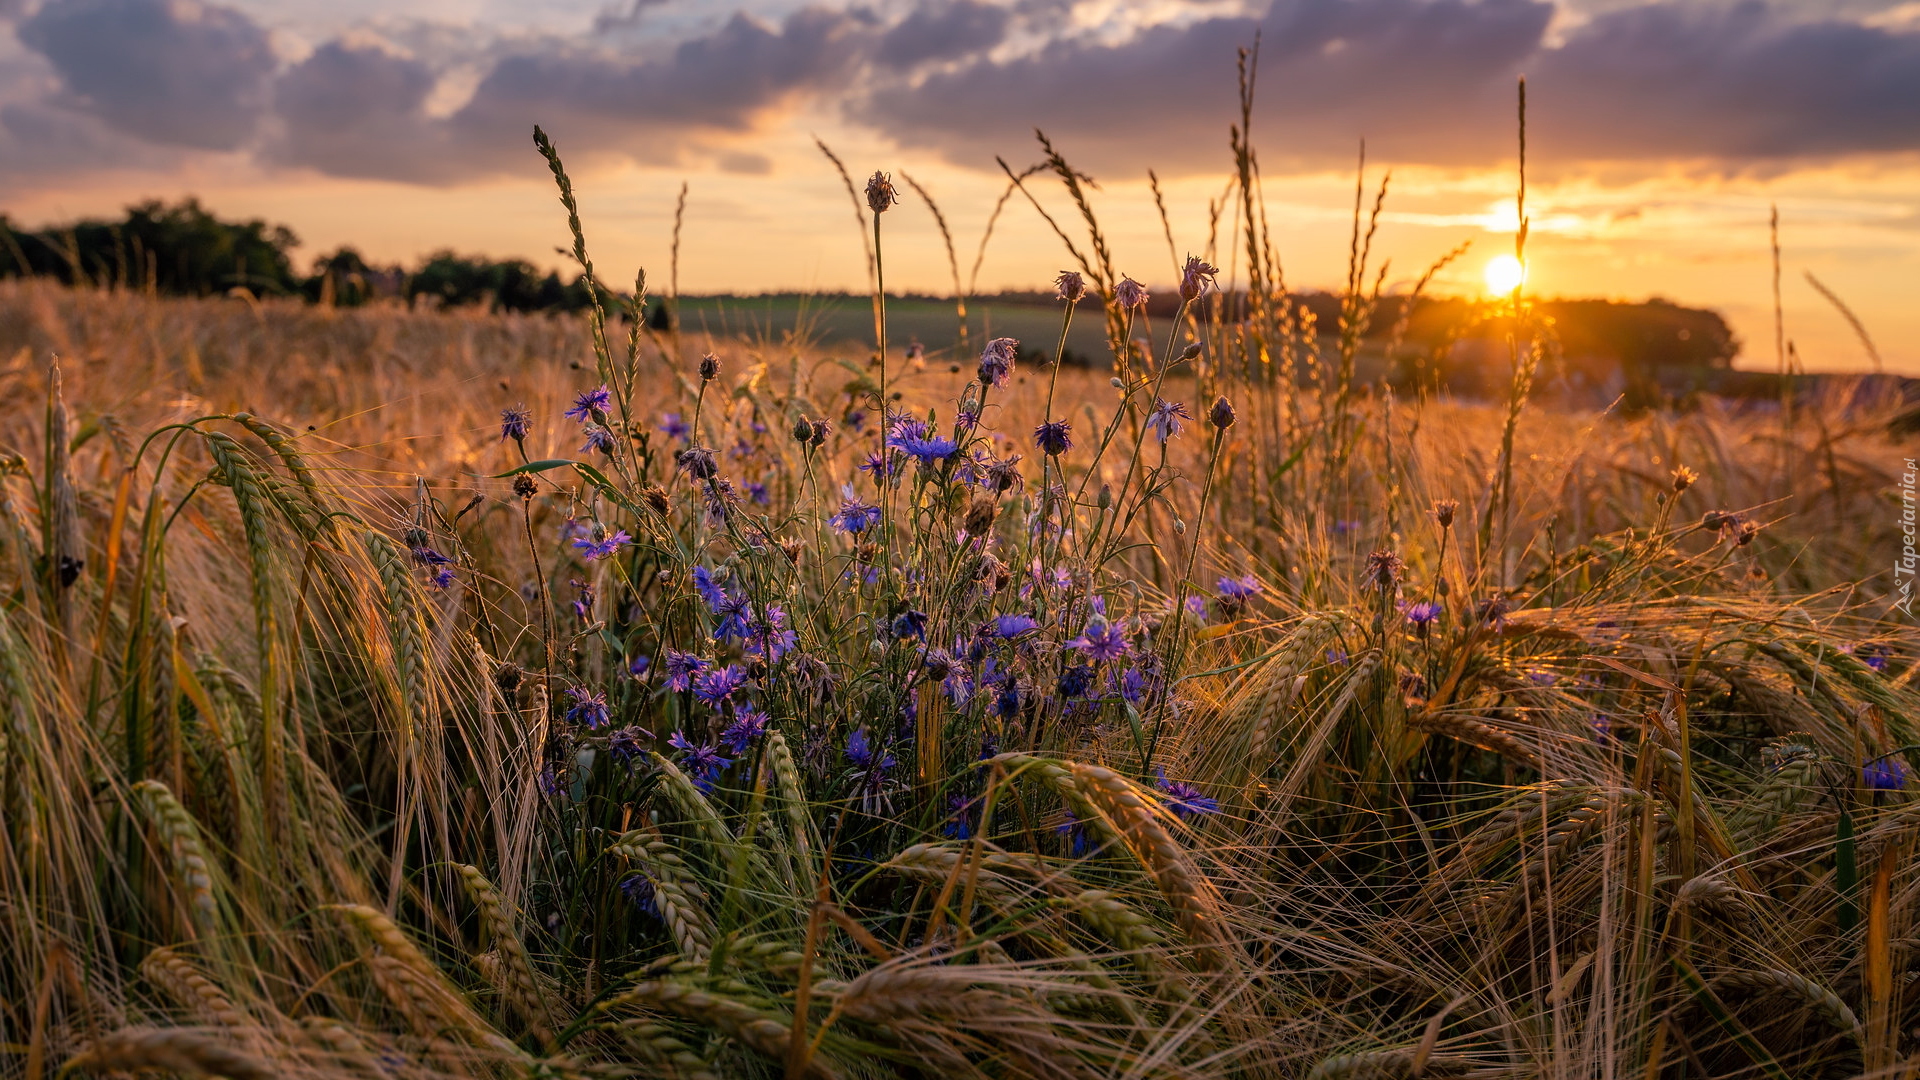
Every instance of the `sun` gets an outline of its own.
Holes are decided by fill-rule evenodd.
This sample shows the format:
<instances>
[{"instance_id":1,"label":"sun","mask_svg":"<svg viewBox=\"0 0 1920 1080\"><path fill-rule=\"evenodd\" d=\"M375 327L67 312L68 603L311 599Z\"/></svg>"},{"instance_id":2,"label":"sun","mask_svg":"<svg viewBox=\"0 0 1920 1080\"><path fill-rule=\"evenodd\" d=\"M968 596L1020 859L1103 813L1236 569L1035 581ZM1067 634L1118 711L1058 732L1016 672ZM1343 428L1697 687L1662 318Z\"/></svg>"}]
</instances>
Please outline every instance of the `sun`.
<instances>
[{"instance_id":1,"label":"sun","mask_svg":"<svg viewBox=\"0 0 1920 1080\"><path fill-rule=\"evenodd\" d=\"M1489 293L1498 296L1507 296L1525 282L1527 274L1525 265L1515 255L1501 254L1489 260L1484 269L1484 277Z\"/></svg>"}]
</instances>

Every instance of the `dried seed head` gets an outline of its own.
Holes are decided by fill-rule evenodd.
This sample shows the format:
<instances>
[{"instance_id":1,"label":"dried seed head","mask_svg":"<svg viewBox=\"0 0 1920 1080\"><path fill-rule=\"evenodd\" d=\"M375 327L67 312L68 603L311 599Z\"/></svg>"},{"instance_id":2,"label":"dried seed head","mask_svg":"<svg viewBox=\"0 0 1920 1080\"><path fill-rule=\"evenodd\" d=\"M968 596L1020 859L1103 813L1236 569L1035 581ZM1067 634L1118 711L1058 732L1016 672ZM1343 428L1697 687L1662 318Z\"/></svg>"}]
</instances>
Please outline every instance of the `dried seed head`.
<instances>
[{"instance_id":1,"label":"dried seed head","mask_svg":"<svg viewBox=\"0 0 1920 1080\"><path fill-rule=\"evenodd\" d=\"M796 443L805 444L811 440L813 427L812 422L802 415L795 419L792 429L792 438Z\"/></svg>"},{"instance_id":2,"label":"dried seed head","mask_svg":"<svg viewBox=\"0 0 1920 1080\"><path fill-rule=\"evenodd\" d=\"M1383 590L1390 590L1399 582L1404 566L1402 560L1392 551L1381 549L1372 552L1368 557L1366 567L1366 577Z\"/></svg>"},{"instance_id":3,"label":"dried seed head","mask_svg":"<svg viewBox=\"0 0 1920 1080\"><path fill-rule=\"evenodd\" d=\"M1698 474L1690 468L1685 466L1679 466L1672 470L1672 489L1676 494L1686 491L1698 478Z\"/></svg>"},{"instance_id":4,"label":"dried seed head","mask_svg":"<svg viewBox=\"0 0 1920 1080\"><path fill-rule=\"evenodd\" d=\"M1231 401L1223 395L1217 398L1210 410L1208 418L1213 427L1222 430L1232 426L1236 421L1236 411Z\"/></svg>"},{"instance_id":5,"label":"dried seed head","mask_svg":"<svg viewBox=\"0 0 1920 1080\"><path fill-rule=\"evenodd\" d=\"M650 507L660 514L665 515L670 507L669 494L665 488L657 484L649 484L642 491L643 497Z\"/></svg>"},{"instance_id":6,"label":"dried seed head","mask_svg":"<svg viewBox=\"0 0 1920 1080\"><path fill-rule=\"evenodd\" d=\"M1084 297L1086 291L1084 279L1078 272L1063 269L1055 280L1056 298L1071 304L1076 303Z\"/></svg>"},{"instance_id":7,"label":"dried seed head","mask_svg":"<svg viewBox=\"0 0 1920 1080\"><path fill-rule=\"evenodd\" d=\"M997 501L993 496L983 494L975 498L970 505L964 521L964 529L971 536L978 537L987 535L992 528L997 512Z\"/></svg>"},{"instance_id":8,"label":"dried seed head","mask_svg":"<svg viewBox=\"0 0 1920 1080\"><path fill-rule=\"evenodd\" d=\"M1443 530L1452 526L1459 504L1457 500L1451 499L1442 499L1434 502L1433 515Z\"/></svg>"},{"instance_id":9,"label":"dried seed head","mask_svg":"<svg viewBox=\"0 0 1920 1080\"><path fill-rule=\"evenodd\" d=\"M885 211L899 202L899 196L890 178L890 174L876 170L869 179L866 186L866 199L870 208L876 215Z\"/></svg>"},{"instance_id":10,"label":"dried seed head","mask_svg":"<svg viewBox=\"0 0 1920 1080\"><path fill-rule=\"evenodd\" d=\"M1122 309L1132 309L1145 305L1150 297L1146 288L1128 276L1123 275L1121 282L1115 287L1115 301Z\"/></svg>"},{"instance_id":11,"label":"dried seed head","mask_svg":"<svg viewBox=\"0 0 1920 1080\"><path fill-rule=\"evenodd\" d=\"M1701 527L1708 530L1718 532L1733 527L1737 520L1734 514L1721 510L1713 510L1705 513L1701 520Z\"/></svg>"},{"instance_id":12,"label":"dried seed head","mask_svg":"<svg viewBox=\"0 0 1920 1080\"><path fill-rule=\"evenodd\" d=\"M1180 290L1182 300L1190 303L1200 298L1210 286L1214 285L1215 276L1220 272L1218 268L1196 257L1189 256L1183 269Z\"/></svg>"},{"instance_id":13,"label":"dried seed head","mask_svg":"<svg viewBox=\"0 0 1920 1080\"><path fill-rule=\"evenodd\" d=\"M537 485L531 476L523 474L515 479L513 489L516 495L524 500L529 500L537 493Z\"/></svg>"},{"instance_id":14,"label":"dried seed head","mask_svg":"<svg viewBox=\"0 0 1920 1080\"><path fill-rule=\"evenodd\" d=\"M502 694L509 699L513 698L522 680L522 669L515 663L508 661L498 664L493 673L493 681Z\"/></svg>"},{"instance_id":15,"label":"dried seed head","mask_svg":"<svg viewBox=\"0 0 1920 1080\"><path fill-rule=\"evenodd\" d=\"M1752 542L1759 530L1759 526L1749 520L1741 524L1735 538L1736 546L1747 546Z\"/></svg>"},{"instance_id":16,"label":"dried seed head","mask_svg":"<svg viewBox=\"0 0 1920 1080\"><path fill-rule=\"evenodd\" d=\"M831 423L825 419L817 419L812 421L810 442L817 447L823 445L831 433L832 427Z\"/></svg>"},{"instance_id":17,"label":"dried seed head","mask_svg":"<svg viewBox=\"0 0 1920 1080\"><path fill-rule=\"evenodd\" d=\"M702 382L712 382L717 376L720 369L720 361L713 353L707 353L702 358L699 365L699 374Z\"/></svg>"}]
</instances>

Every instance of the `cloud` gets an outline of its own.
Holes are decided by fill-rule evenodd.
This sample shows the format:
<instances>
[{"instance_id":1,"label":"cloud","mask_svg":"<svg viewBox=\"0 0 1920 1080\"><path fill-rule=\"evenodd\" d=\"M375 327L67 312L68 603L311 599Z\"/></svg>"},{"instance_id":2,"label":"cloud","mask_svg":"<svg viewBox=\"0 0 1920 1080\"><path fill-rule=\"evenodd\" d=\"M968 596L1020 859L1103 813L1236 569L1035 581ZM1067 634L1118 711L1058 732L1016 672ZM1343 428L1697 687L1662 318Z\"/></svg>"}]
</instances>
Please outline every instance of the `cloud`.
<instances>
[{"instance_id":1,"label":"cloud","mask_svg":"<svg viewBox=\"0 0 1920 1080\"><path fill-rule=\"evenodd\" d=\"M1023 160L1032 154L1031 129L1044 128L1077 164L1099 170L1213 171L1223 166L1227 125L1234 120L1234 51L1262 33L1255 130L1266 168L1317 168L1349 163L1362 136L1374 159L1461 166L1512 156L1514 79L1529 76L1530 138L1543 160L1635 162L1679 157L1737 165L1920 148L1920 33L1829 18L1794 18L1761 4L1652 3L1596 13L1548 43L1555 6L1534 0L1277 0L1262 18L1219 18L1146 30L1121 43L1066 39L1009 61L982 57L927 77L893 79L850 105L851 114L910 146L933 150L960 164L980 165L996 153Z\"/></svg>"},{"instance_id":2,"label":"cloud","mask_svg":"<svg viewBox=\"0 0 1920 1080\"><path fill-rule=\"evenodd\" d=\"M874 57L879 64L896 69L907 68L922 62L962 57L987 50L1001 43L1011 20L1011 13L1005 8L968 0L954 0L954 2L928 4L915 9L910 15L885 33L879 40Z\"/></svg>"},{"instance_id":3,"label":"cloud","mask_svg":"<svg viewBox=\"0 0 1920 1080\"><path fill-rule=\"evenodd\" d=\"M238 11L183 0L55 0L16 27L18 40L50 61L63 87L57 102L151 143L207 150L232 150L249 141L266 106L268 86L277 64L265 32Z\"/></svg>"}]
</instances>

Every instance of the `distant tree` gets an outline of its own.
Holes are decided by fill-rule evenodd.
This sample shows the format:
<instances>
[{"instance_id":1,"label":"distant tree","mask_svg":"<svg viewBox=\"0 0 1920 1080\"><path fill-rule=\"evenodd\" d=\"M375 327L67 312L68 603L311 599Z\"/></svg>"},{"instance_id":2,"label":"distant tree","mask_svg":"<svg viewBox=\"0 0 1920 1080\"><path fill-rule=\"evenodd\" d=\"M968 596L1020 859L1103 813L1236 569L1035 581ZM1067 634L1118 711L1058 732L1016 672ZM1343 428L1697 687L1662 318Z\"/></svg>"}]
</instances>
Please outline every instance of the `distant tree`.
<instances>
[{"instance_id":1,"label":"distant tree","mask_svg":"<svg viewBox=\"0 0 1920 1080\"><path fill-rule=\"evenodd\" d=\"M409 277L405 292L410 301L417 297L429 297L445 307L484 305L491 310L522 311L551 310L568 311L585 309L591 302L582 276L564 284L557 273L550 272L543 277L532 264L524 260L491 261L483 257L461 256L446 250L434 253Z\"/></svg>"},{"instance_id":2,"label":"distant tree","mask_svg":"<svg viewBox=\"0 0 1920 1080\"><path fill-rule=\"evenodd\" d=\"M1 221L7 235L0 246L0 273L50 276L69 284L116 285L184 295L209 295L243 287L256 294L287 295L298 289L289 254L299 241L290 229L263 221L223 222L205 210L195 198L170 206L154 199L129 207L123 221L85 220L36 232L22 232Z\"/></svg>"},{"instance_id":3,"label":"distant tree","mask_svg":"<svg viewBox=\"0 0 1920 1080\"><path fill-rule=\"evenodd\" d=\"M377 297L400 295L406 278L405 271L399 266L377 267L367 262L357 249L343 246L334 253L317 258L314 263L313 274L302 283L301 291L310 301L331 303L343 307L359 306Z\"/></svg>"}]
</instances>

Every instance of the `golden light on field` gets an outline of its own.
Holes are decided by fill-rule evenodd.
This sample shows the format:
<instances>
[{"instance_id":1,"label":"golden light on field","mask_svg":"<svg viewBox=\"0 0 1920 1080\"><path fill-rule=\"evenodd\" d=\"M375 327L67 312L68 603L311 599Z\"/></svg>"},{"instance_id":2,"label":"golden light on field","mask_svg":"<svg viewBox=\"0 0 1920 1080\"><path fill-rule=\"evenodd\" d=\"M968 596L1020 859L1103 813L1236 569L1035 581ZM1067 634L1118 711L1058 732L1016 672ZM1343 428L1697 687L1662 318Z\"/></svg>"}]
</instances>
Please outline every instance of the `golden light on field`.
<instances>
[{"instance_id":1,"label":"golden light on field","mask_svg":"<svg viewBox=\"0 0 1920 1080\"><path fill-rule=\"evenodd\" d=\"M1526 281L1526 267L1515 255L1503 254L1494 257L1487 262L1483 272L1487 288L1490 294L1501 296L1509 295Z\"/></svg>"}]
</instances>

